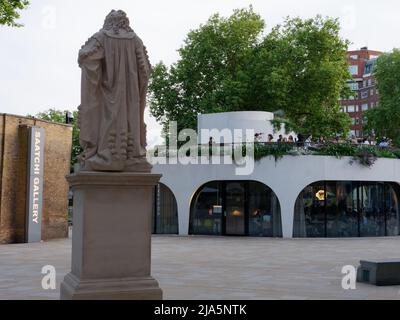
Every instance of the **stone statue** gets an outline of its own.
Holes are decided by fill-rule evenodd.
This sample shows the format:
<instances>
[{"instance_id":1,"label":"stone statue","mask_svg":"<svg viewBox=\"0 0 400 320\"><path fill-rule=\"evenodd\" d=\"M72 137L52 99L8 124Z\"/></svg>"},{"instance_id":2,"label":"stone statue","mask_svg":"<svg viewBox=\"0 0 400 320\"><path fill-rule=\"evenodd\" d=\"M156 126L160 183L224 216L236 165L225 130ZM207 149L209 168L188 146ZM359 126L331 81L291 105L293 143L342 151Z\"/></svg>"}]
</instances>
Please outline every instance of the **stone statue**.
<instances>
[{"instance_id":1,"label":"stone statue","mask_svg":"<svg viewBox=\"0 0 400 320\"><path fill-rule=\"evenodd\" d=\"M152 210L154 206L154 190L162 175L151 173L151 167L146 158L146 127L144 123L144 113L147 87L151 70L145 47L140 39L129 26L129 21L124 11L113 11L106 17L104 27L90 38L79 52L79 64L82 70L82 94L79 112L80 142L84 150L81 156L81 169L66 177L70 187L74 194L73 215L74 230L72 244L71 270L65 277L60 286L60 299L91 300L162 299L162 292L156 279L151 276L151 228Z\"/></svg>"},{"instance_id":2,"label":"stone statue","mask_svg":"<svg viewBox=\"0 0 400 320\"><path fill-rule=\"evenodd\" d=\"M112 10L106 17L103 28L88 40L79 52L78 63L82 70L81 89L81 103L79 111L80 143L84 150L80 158L82 170L86 171L145 172L150 172L151 167L146 158L146 126L144 122L144 113L148 83L151 73L151 68L146 49L142 41L131 28L125 12Z\"/></svg>"}]
</instances>

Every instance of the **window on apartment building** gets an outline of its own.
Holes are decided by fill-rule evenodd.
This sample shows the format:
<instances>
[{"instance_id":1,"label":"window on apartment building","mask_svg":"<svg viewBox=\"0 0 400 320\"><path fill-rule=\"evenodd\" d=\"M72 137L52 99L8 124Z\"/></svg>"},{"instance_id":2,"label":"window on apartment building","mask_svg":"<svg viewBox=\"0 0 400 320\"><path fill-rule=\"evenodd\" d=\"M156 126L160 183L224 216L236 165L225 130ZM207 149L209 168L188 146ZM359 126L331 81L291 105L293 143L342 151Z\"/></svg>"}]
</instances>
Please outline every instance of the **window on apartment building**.
<instances>
[{"instance_id":1,"label":"window on apartment building","mask_svg":"<svg viewBox=\"0 0 400 320\"><path fill-rule=\"evenodd\" d=\"M372 84L372 80L370 79L368 79L368 86L371 86Z\"/></svg>"},{"instance_id":2,"label":"window on apartment building","mask_svg":"<svg viewBox=\"0 0 400 320\"><path fill-rule=\"evenodd\" d=\"M362 111L367 111L368 109L368 104L363 104L362 107Z\"/></svg>"},{"instance_id":3,"label":"window on apartment building","mask_svg":"<svg viewBox=\"0 0 400 320\"><path fill-rule=\"evenodd\" d=\"M359 88L359 84L356 82L351 82L353 83L349 83L349 86L352 91L357 91Z\"/></svg>"},{"instance_id":4,"label":"window on apartment building","mask_svg":"<svg viewBox=\"0 0 400 320\"><path fill-rule=\"evenodd\" d=\"M358 60L358 55L350 55L350 59L353 60Z\"/></svg>"},{"instance_id":5,"label":"window on apartment building","mask_svg":"<svg viewBox=\"0 0 400 320\"><path fill-rule=\"evenodd\" d=\"M352 76L353 75L357 75L358 73L358 66L356 65L351 65L349 68L349 70Z\"/></svg>"},{"instance_id":6,"label":"window on apartment building","mask_svg":"<svg viewBox=\"0 0 400 320\"><path fill-rule=\"evenodd\" d=\"M361 94L361 98L363 99L368 98L368 91L363 91Z\"/></svg>"},{"instance_id":7,"label":"window on apartment building","mask_svg":"<svg viewBox=\"0 0 400 320\"><path fill-rule=\"evenodd\" d=\"M355 122L356 119L355 118L351 118L352 122L352 125L355 125L356 121Z\"/></svg>"},{"instance_id":8,"label":"window on apartment building","mask_svg":"<svg viewBox=\"0 0 400 320\"><path fill-rule=\"evenodd\" d=\"M363 87L366 87L367 83L367 81L365 79L363 82Z\"/></svg>"},{"instance_id":9,"label":"window on apartment building","mask_svg":"<svg viewBox=\"0 0 400 320\"><path fill-rule=\"evenodd\" d=\"M370 96L373 96L374 94L374 89L371 89L370 92Z\"/></svg>"},{"instance_id":10,"label":"window on apartment building","mask_svg":"<svg viewBox=\"0 0 400 320\"><path fill-rule=\"evenodd\" d=\"M349 105L347 108L347 112L355 112L355 106L353 105Z\"/></svg>"}]
</instances>

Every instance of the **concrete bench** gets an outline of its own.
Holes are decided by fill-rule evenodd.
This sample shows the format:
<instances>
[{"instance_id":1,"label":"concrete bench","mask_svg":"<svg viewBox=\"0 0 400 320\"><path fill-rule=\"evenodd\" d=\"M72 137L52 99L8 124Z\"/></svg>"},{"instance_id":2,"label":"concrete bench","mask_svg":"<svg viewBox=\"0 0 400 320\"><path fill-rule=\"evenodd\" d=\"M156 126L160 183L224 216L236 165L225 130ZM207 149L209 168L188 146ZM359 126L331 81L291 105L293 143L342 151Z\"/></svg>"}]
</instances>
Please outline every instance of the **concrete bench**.
<instances>
[{"instance_id":1,"label":"concrete bench","mask_svg":"<svg viewBox=\"0 0 400 320\"><path fill-rule=\"evenodd\" d=\"M371 260L367 261L361 260L360 265L357 271L357 281L362 282L369 283L378 286L383 286L400 285L400 259L383 259L381 260Z\"/></svg>"}]
</instances>

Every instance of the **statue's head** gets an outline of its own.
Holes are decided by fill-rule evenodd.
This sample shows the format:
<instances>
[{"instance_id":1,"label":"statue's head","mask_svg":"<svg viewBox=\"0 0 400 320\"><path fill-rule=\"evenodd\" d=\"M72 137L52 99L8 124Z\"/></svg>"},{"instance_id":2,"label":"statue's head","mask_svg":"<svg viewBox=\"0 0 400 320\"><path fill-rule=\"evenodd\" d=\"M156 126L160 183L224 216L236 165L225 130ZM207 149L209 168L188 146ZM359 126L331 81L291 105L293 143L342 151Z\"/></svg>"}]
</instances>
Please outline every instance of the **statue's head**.
<instances>
[{"instance_id":1,"label":"statue's head","mask_svg":"<svg viewBox=\"0 0 400 320\"><path fill-rule=\"evenodd\" d=\"M134 31L130 28L129 21L129 20L125 12L121 10L115 11L117 10L113 10L106 16L104 24L103 29L108 31L112 31L116 34L118 34L120 30L125 30L126 32L130 32Z\"/></svg>"}]
</instances>

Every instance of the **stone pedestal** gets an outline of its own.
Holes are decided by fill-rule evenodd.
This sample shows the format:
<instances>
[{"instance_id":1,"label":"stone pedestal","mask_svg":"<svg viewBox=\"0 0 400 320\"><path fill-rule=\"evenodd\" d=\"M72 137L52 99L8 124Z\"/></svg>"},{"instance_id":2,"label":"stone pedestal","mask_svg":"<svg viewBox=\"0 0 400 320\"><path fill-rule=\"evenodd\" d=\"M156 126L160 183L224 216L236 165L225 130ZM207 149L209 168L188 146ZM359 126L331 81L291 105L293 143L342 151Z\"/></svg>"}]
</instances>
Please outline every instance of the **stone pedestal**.
<instances>
[{"instance_id":1,"label":"stone pedestal","mask_svg":"<svg viewBox=\"0 0 400 320\"><path fill-rule=\"evenodd\" d=\"M66 177L74 192L72 254L72 271L66 275L61 285L61 299L162 299L162 292L156 280L151 277L151 227L154 186L158 183L161 175L145 173L116 173L82 172Z\"/></svg>"}]
</instances>

